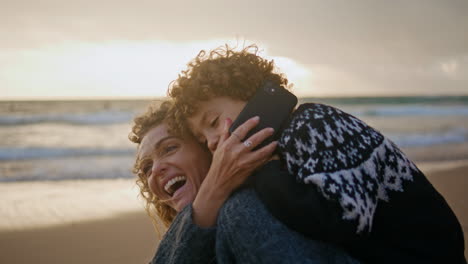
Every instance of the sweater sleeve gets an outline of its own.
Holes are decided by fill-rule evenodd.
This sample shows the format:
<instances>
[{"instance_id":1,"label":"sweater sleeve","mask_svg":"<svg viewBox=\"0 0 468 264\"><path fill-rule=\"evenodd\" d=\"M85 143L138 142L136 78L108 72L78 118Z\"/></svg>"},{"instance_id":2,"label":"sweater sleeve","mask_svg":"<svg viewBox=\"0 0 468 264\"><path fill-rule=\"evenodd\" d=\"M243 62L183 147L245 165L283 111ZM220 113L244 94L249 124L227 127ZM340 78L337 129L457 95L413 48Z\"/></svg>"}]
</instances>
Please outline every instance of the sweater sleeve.
<instances>
[{"instance_id":1,"label":"sweater sleeve","mask_svg":"<svg viewBox=\"0 0 468 264\"><path fill-rule=\"evenodd\" d=\"M193 209L191 203L178 214L161 241L151 264L190 263L215 263L215 245L216 227L206 228L202 228L193 223L192 218Z\"/></svg>"},{"instance_id":2,"label":"sweater sleeve","mask_svg":"<svg viewBox=\"0 0 468 264\"><path fill-rule=\"evenodd\" d=\"M271 214L285 225L294 230L315 240L319 240L328 242L339 243L350 237L345 235L346 231L349 234L353 227L346 223L339 223L339 203L332 201L326 200L316 186L304 184L295 180L287 171L283 169L280 161L275 160L268 163L254 174L254 186L259 198Z\"/></svg>"},{"instance_id":3,"label":"sweater sleeve","mask_svg":"<svg viewBox=\"0 0 468 264\"><path fill-rule=\"evenodd\" d=\"M290 203L296 204L296 211L308 212L303 222L300 232L314 234L318 232L323 236L334 239L352 239L371 232L374 214L379 201L389 201L388 192L392 191L403 192L403 181L412 181L412 173L418 169L401 152L393 143L385 138L382 134L355 117L330 106L318 104L303 104L296 111L289 124L282 133L279 146L280 152L291 181L287 184L283 182L282 186L295 186L288 188L301 190L303 194L298 198L298 194L292 194L288 191L284 191L284 197L290 196ZM320 227L323 231L316 231Z\"/></svg>"}]
</instances>

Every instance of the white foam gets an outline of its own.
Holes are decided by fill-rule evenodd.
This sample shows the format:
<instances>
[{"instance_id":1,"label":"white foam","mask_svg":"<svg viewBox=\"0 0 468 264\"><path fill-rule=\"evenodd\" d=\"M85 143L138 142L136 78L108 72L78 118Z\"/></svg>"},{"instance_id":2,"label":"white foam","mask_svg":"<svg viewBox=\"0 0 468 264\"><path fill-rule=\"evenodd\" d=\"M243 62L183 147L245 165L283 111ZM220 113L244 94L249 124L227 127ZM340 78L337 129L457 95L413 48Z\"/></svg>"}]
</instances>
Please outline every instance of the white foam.
<instances>
[{"instance_id":1,"label":"white foam","mask_svg":"<svg viewBox=\"0 0 468 264\"><path fill-rule=\"evenodd\" d=\"M85 220L100 219L131 211L143 212L143 204L138 197L139 190L133 180L128 179L124 180L76 181L46 182L34 182L0 183L0 192L3 196L0 200L0 231L6 230L10 231L14 230L35 229L39 227L68 224Z\"/></svg>"},{"instance_id":2,"label":"white foam","mask_svg":"<svg viewBox=\"0 0 468 264\"><path fill-rule=\"evenodd\" d=\"M33 115L35 114L21 115L4 115L0 116L0 125L19 125L43 123L63 123L81 125L100 125L107 124L126 123L130 123L135 114L133 112L111 111L102 111L102 112L67 114L41 114Z\"/></svg>"},{"instance_id":3,"label":"white foam","mask_svg":"<svg viewBox=\"0 0 468 264\"><path fill-rule=\"evenodd\" d=\"M31 147L13 148L5 147L0 149L0 161L18 160L39 159L61 158L66 157L93 156L111 156L132 155L135 151L134 149L126 148L115 148L111 149L101 148L58 148L36 147Z\"/></svg>"}]
</instances>

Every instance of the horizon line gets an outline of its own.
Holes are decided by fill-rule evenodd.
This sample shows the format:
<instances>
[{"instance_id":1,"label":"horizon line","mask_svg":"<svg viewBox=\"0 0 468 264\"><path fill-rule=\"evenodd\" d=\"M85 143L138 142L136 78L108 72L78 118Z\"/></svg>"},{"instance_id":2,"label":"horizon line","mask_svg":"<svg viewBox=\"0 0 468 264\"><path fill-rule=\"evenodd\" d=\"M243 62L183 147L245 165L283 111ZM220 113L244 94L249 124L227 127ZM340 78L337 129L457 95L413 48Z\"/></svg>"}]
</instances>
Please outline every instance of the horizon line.
<instances>
[{"instance_id":1,"label":"horizon line","mask_svg":"<svg viewBox=\"0 0 468 264\"><path fill-rule=\"evenodd\" d=\"M144 101L153 100L164 100L170 98L166 96L99 96L86 96L64 97L58 97L20 97L0 98L0 102L19 101L86 101L131 101L135 100L136 101L140 100ZM305 98L327 98L331 99L336 98L394 98L399 97L403 98L422 97L426 97L430 98L434 97L468 97L468 93L464 94L428 94L424 95L418 94L386 94L372 95L368 94L358 95L351 95L347 94L341 95L318 95L298 96L298 99Z\"/></svg>"}]
</instances>

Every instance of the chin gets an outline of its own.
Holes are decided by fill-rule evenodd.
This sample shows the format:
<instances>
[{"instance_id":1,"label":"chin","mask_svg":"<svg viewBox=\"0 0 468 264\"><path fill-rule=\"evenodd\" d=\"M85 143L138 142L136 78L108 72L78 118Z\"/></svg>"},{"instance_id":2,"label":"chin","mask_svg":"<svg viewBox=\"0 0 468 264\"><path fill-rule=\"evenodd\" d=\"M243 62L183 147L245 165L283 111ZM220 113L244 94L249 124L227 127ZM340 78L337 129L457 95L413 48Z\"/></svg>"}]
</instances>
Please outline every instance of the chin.
<instances>
[{"instance_id":1,"label":"chin","mask_svg":"<svg viewBox=\"0 0 468 264\"><path fill-rule=\"evenodd\" d=\"M188 205L192 202L193 202L194 198L188 197L183 197L175 203L174 208L177 212L179 212L185 208Z\"/></svg>"},{"instance_id":2,"label":"chin","mask_svg":"<svg viewBox=\"0 0 468 264\"><path fill-rule=\"evenodd\" d=\"M179 212L185 208L188 205L194 201L196 195L195 194L192 190L191 188L186 188L183 192L179 193L175 198L173 202L174 207L173 208L178 212ZM190 186L185 186L188 187Z\"/></svg>"}]
</instances>

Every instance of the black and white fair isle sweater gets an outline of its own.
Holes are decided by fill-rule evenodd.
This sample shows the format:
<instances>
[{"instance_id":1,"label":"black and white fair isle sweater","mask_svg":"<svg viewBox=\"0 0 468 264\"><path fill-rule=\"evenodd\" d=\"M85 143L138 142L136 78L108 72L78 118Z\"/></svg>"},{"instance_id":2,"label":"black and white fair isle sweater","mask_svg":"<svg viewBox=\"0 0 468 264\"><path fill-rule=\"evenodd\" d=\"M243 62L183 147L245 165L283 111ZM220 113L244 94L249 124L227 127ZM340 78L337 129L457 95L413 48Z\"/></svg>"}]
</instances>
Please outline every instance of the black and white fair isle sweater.
<instances>
[{"instance_id":1,"label":"black and white fair isle sweater","mask_svg":"<svg viewBox=\"0 0 468 264\"><path fill-rule=\"evenodd\" d=\"M255 188L260 198L273 215L291 228L309 237L339 245L351 255L364 263L465 263L463 232L457 219L445 200L434 188L419 169L405 155L396 145L377 131L355 117L330 106L319 104L303 104L294 113L280 138L279 146L282 162L271 162L257 173L254 178Z\"/></svg>"}]
</instances>

